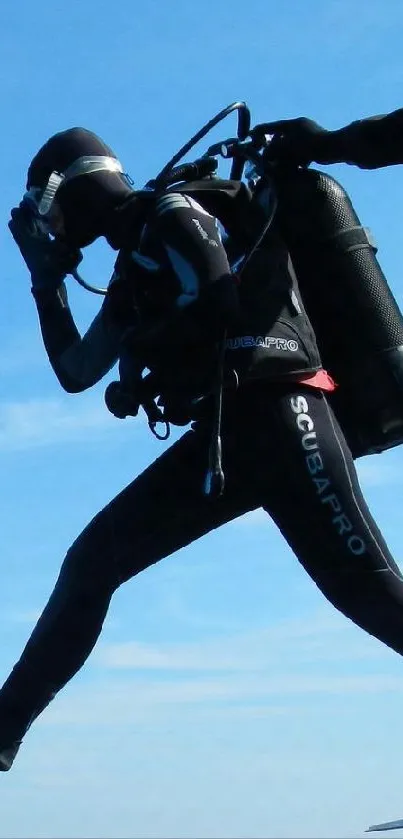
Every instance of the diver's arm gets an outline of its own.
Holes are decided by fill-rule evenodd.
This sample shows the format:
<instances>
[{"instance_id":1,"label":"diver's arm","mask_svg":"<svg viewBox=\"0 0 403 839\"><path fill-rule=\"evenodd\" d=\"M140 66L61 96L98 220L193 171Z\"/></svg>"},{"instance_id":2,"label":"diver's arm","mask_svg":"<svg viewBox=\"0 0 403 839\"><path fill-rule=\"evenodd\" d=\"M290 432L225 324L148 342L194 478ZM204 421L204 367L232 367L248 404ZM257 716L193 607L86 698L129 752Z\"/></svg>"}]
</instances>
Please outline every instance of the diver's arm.
<instances>
[{"instance_id":1,"label":"diver's arm","mask_svg":"<svg viewBox=\"0 0 403 839\"><path fill-rule=\"evenodd\" d=\"M79 333L69 307L64 278L76 268L82 257L81 252L58 239L51 239L43 230L39 222L22 202L19 207L12 210L9 228L31 275L32 291L37 307L44 344L52 367L62 387L69 392L79 392L95 384L117 362L120 334L107 310L108 294L100 311L82 339Z\"/></svg>"},{"instance_id":2,"label":"diver's arm","mask_svg":"<svg viewBox=\"0 0 403 839\"><path fill-rule=\"evenodd\" d=\"M353 122L337 130L328 131L312 120L303 117L266 123L256 126L252 133L257 139L264 134L274 134L273 140L265 152L268 160L276 160L280 162L304 165L314 162L321 164L338 163L347 163L366 169L373 169L403 163L403 108L385 115L374 116Z\"/></svg>"},{"instance_id":3,"label":"diver's arm","mask_svg":"<svg viewBox=\"0 0 403 839\"><path fill-rule=\"evenodd\" d=\"M221 238L216 219L191 197L180 193L170 193L158 199L154 221L154 228L176 277L178 285L178 293L175 304L176 319L186 312L188 316L189 328L192 323L195 329L201 329L216 339L221 336L225 327L237 317L239 303L238 292Z\"/></svg>"},{"instance_id":4,"label":"diver's arm","mask_svg":"<svg viewBox=\"0 0 403 839\"><path fill-rule=\"evenodd\" d=\"M62 387L69 393L78 393L94 385L111 369L118 359L121 332L110 321L105 302L91 324L85 335L81 337L73 318L68 302L66 289L64 283L56 290L32 289L38 312L43 341L51 365Z\"/></svg>"},{"instance_id":5,"label":"diver's arm","mask_svg":"<svg viewBox=\"0 0 403 839\"><path fill-rule=\"evenodd\" d=\"M238 315L238 291L218 229L216 219L191 197L180 193L172 192L157 198L154 214L143 237L142 252L131 251L132 264L142 266L142 270L150 273L150 288L158 289L158 285L162 283L161 291L170 288L169 299L163 312L142 322L140 328L132 332L127 342L137 357L145 359L145 367L151 351L157 347L166 348L193 346L207 340L217 341L221 339L225 329Z\"/></svg>"},{"instance_id":6,"label":"diver's arm","mask_svg":"<svg viewBox=\"0 0 403 839\"><path fill-rule=\"evenodd\" d=\"M403 163L403 108L389 114L376 116L356 121L338 130L325 133L314 160L319 163L346 162L367 169L373 169Z\"/></svg>"}]
</instances>

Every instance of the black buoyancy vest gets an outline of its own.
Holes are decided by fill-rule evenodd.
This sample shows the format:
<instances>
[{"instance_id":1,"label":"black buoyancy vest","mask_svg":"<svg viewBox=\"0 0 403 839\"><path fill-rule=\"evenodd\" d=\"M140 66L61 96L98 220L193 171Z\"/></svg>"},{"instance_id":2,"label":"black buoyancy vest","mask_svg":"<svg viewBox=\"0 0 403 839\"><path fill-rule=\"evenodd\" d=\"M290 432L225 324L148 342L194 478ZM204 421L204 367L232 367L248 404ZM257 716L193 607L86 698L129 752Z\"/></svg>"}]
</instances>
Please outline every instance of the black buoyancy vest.
<instances>
[{"instance_id":1,"label":"black buoyancy vest","mask_svg":"<svg viewBox=\"0 0 403 839\"><path fill-rule=\"evenodd\" d=\"M236 370L240 380L268 378L277 380L295 377L301 373L317 371L321 366L321 360L314 332L304 307L290 254L274 224L259 247L251 253L266 221L260 197L255 197L244 183L237 181L227 181L216 179L207 179L182 185L179 190L190 195L219 220L228 233L229 239L226 245L232 264L239 267L240 275L239 291L241 316L238 324L228 333L226 359L228 367ZM245 255L246 266L242 269L242 259Z\"/></svg>"},{"instance_id":2,"label":"black buoyancy vest","mask_svg":"<svg viewBox=\"0 0 403 839\"><path fill-rule=\"evenodd\" d=\"M171 191L186 193L220 221L229 236L225 244L235 270L240 265L239 292L241 304L239 322L233 325L226 338L226 369L236 371L239 382L260 379L281 380L292 379L302 373L314 372L322 366L313 330L304 309L290 255L278 233L273 228L265 237L261 246L251 252L265 223L264 213L244 183L213 178L174 186ZM170 361L166 346L153 348L158 369L167 368L166 374L170 388L178 381L178 387L192 389L192 379L197 380L196 391L202 382L210 382L217 356L216 347L206 346L201 358L200 352L172 353L175 370L169 371ZM131 258L131 251L127 248L120 252L117 262L117 271L126 290L124 297L134 295L131 304L133 323L141 323L143 316L149 317L146 302L147 274ZM168 299L175 286L168 260L164 272ZM241 266L245 255L249 258L243 271ZM155 259L155 253L147 251L147 256ZM206 375L201 371L205 362Z\"/></svg>"}]
</instances>

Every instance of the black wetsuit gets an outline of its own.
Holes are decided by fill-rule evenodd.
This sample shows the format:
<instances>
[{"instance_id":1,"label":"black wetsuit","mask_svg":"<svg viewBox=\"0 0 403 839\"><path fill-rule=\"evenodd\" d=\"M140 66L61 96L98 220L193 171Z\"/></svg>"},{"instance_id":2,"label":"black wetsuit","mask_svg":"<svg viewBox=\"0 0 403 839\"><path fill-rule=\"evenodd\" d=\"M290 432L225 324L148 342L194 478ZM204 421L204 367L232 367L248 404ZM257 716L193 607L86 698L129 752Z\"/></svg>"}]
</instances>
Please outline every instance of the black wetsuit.
<instances>
[{"instance_id":1,"label":"black wetsuit","mask_svg":"<svg viewBox=\"0 0 403 839\"><path fill-rule=\"evenodd\" d=\"M317 138L315 155L312 159L319 163L326 163L345 162L367 169L373 169L403 163L403 109L399 109L385 115L374 116L364 119L355 121L339 130L327 132Z\"/></svg>"},{"instance_id":2,"label":"black wetsuit","mask_svg":"<svg viewBox=\"0 0 403 839\"><path fill-rule=\"evenodd\" d=\"M176 299L189 306L172 306L172 322L188 342L190 323L200 338L205 315L211 345L225 322L230 323L227 364L239 374L240 386L225 393L222 432L225 493L217 499L202 494L211 429L211 400L207 399L192 428L102 510L82 532L67 553L56 587L17 665L0 692L0 750L22 736L30 722L82 665L97 640L113 593L121 583L185 545L243 513L261 507L274 519L294 553L327 598L354 622L402 654L403 650L403 579L362 497L352 458L324 392L301 382L301 376L320 368L320 360L312 331L303 309L287 253L275 236L267 253L259 252L249 267L250 288L241 293L241 312L234 313L232 291L228 288L229 265L213 218L182 195L183 202L162 199L152 232L153 251L136 251L131 261L128 244L120 256L111 289L129 289L129 278L119 287L128 262L139 283L134 282L133 319L140 313L139 292L147 272L161 272ZM111 293L85 337L80 339L63 294L37 294L36 298L46 347L52 364L64 388L79 391L99 380L118 358L124 323L118 316L120 298ZM200 375L194 391L209 383ZM186 374L184 387L195 396ZM277 340L260 343L256 339L266 336ZM155 364L164 366L157 351Z\"/></svg>"}]
</instances>

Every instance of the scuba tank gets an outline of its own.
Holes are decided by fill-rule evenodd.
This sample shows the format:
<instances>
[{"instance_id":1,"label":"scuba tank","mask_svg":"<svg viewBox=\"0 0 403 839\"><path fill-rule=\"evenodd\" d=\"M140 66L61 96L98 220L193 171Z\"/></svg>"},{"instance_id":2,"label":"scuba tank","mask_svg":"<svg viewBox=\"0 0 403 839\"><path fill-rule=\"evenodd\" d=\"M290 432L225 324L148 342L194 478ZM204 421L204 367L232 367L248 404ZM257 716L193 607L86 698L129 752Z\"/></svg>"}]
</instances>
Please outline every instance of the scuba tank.
<instances>
[{"instance_id":1,"label":"scuba tank","mask_svg":"<svg viewBox=\"0 0 403 839\"><path fill-rule=\"evenodd\" d=\"M376 248L367 230L363 228L347 193L335 179L323 172L312 169L274 170L272 175L277 197L276 225L289 250L306 310L315 332L323 364L338 385L330 400L354 457L380 452L403 442L403 318L376 257Z\"/></svg>"}]
</instances>

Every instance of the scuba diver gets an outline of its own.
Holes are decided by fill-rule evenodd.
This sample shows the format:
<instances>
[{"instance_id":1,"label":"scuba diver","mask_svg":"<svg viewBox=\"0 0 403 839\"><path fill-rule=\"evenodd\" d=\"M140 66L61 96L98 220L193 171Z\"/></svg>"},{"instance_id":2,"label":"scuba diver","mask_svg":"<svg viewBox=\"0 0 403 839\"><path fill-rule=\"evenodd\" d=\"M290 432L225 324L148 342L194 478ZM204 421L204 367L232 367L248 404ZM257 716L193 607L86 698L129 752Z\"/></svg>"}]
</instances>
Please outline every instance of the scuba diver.
<instances>
[{"instance_id":1,"label":"scuba diver","mask_svg":"<svg viewBox=\"0 0 403 839\"><path fill-rule=\"evenodd\" d=\"M261 246L250 249L268 214L263 197L242 181L206 177L157 192L134 189L113 151L89 130L76 128L56 134L41 148L29 167L26 193L20 206L11 211L10 229L29 271L45 348L59 382L68 392L80 392L96 383L119 361L121 378L119 395L127 398L126 407L111 401L116 416L135 415L143 405L153 430L159 419L191 428L92 519L67 552L55 588L19 659L0 691L0 770L9 771L28 727L85 662L98 639L112 596L119 586L143 570L232 519L260 507L271 516L303 567L330 602L359 626L399 653L403 653L403 578L362 496L351 452L329 401L336 385L323 366L312 326L305 309L289 253L276 227L269 230ZM79 263L82 250L102 235L119 254L100 312L81 338L69 307L64 279ZM225 474L225 487L218 467L220 453ZM221 420L219 440L216 418Z\"/></svg>"},{"instance_id":2,"label":"scuba diver","mask_svg":"<svg viewBox=\"0 0 403 839\"><path fill-rule=\"evenodd\" d=\"M256 137L265 134L274 134L268 155L279 161L300 165L305 165L315 162L321 164L347 163L366 169L374 169L403 163L403 109L398 109L388 114L375 116L355 121L337 130L327 130L312 120L304 117L270 122L257 125L251 133Z\"/></svg>"}]
</instances>

